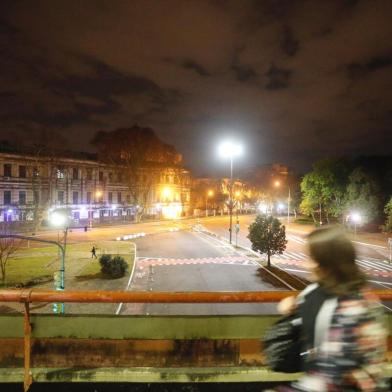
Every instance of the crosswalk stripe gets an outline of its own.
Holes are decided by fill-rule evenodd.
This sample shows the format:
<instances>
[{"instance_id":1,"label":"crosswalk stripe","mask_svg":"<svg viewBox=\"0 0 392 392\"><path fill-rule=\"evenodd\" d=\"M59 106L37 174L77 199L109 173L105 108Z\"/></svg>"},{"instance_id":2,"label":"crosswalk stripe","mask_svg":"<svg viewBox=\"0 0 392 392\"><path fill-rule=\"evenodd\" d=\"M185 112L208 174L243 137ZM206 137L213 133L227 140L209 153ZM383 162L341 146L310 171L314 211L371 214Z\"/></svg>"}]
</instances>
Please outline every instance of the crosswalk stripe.
<instances>
[{"instance_id":1,"label":"crosswalk stripe","mask_svg":"<svg viewBox=\"0 0 392 392\"><path fill-rule=\"evenodd\" d=\"M389 265L379 259L376 259L367 257L365 258L361 258L362 261L365 261L370 264L377 266L377 268L381 268L390 271L392 271L392 266Z\"/></svg>"}]
</instances>

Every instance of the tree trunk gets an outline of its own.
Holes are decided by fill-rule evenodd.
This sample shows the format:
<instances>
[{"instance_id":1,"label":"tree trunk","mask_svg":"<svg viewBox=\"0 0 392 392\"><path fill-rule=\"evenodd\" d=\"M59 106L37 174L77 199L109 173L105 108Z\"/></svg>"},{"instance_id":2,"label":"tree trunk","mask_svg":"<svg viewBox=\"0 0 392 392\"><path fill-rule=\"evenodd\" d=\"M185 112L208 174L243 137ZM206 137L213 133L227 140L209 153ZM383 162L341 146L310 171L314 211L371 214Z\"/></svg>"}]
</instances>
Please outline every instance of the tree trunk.
<instances>
[{"instance_id":1,"label":"tree trunk","mask_svg":"<svg viewBox=\"0 0 392 392\"><path fill-rule=\"evenodd\" d=\"M1 279L4 283L6 276L6 267L4 263L2 262L0 263L1 269Z\"/></svg>"},{"instance_id":2,"label":"tree trunk","mask_svg":"<svg viewBox=\"0 0 392 392\"><path fill-rule=\"evenodd\" d=\"M267 264L269 268L271 266L270 259L270 249L268 249L267 254Z\"/></svg>"},{"instance_id":3,"label":"tree trunk","mask_svg":"<svg viewBox=\"0 0 392 392\"><path fill-rule=\"evenodd\" d=\"M314 222L314 224L318 223L316 221L314 212L312 212L312 214L311 212L312 218Z\"/></svg>"}]
</instances>

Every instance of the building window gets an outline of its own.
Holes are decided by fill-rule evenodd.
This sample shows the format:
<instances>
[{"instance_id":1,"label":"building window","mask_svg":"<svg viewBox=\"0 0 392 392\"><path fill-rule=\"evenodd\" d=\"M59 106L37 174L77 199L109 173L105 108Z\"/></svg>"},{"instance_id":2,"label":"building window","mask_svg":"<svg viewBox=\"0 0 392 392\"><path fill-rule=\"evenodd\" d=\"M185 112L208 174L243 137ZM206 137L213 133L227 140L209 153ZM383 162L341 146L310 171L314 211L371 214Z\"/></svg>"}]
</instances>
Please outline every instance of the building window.
<instances>
[{"instance_id":1,"label":"building window","mask_svg":"<svg viewBox=\"0 0 392 392\"><path fill-rule=\"evenodd\" d=\"M8 205L11 204L11 191L4 191L4 205Z\"/></svg>"},{"instance_id":2,"label":"building window","mask_svg":"<svg viewBox=\"0 0 392 392\"><path fill-rule=\"evenodd\" d=\"M78 180L79 178L79 169L77 168L73 168L72 171L72 177L74 180Z\"/></svg>"},{"instance_id":3,"label":"building window","mask_svg":"<svg viewBox=\"0 0 392 392\"><path fill-rule=\"evenodd\" d=\"M24 191L19 191L19 205L25 205L26 203L26 192Z\"/></svg>"},{"instance_id":4,"label":"building window","mask_svg":"<svg viewBox=\"0 0 392 392\"><path fill-rule=\"evenodd\" d=\"M126 200L129 205L131 201L131 196L129 194L126 196Z\"/></svg>"},{"instance_id":5,"label":"building window","mask_svg":"<svg viewBox=\"0 0 392 392\"><path fill-rule=\"evenodd\" d=\"M91 197L92 193L91 192L87 192L86 197L87 200L86 200L89 205L91 202Z\"/></svg>"},{"instance_id":6,"label":"building window","mask_svg":"<svg viewBox=\"0 0 392 392\"><path fill-rule=\"evenodd\" d=\"M58 191L58 195L57 199L59 204L64 204L64 191Z\"/></svg>"},{"instance_id":7,"label":"building window","mask_svg":"<svg viewBox=\"0 0 392 392\"><path fill-rule=\"evenodd\" d=\"M90 169L87 169L87 180L91 181L92 179L92 169L88 168Z\"/></svg>"},{"instance_id":8,"label":"building window","mask_svg":"<svg viewBox=\"0 0 392 392\"><path fill-rule=\"evenodd\" d=\"M118 182L122 183L121 182L123 181L123 177L122 173L118 173Z\"/></svg>"},{"instance_id":9,"label":"building window","mask_svg":"<svg viewBox=\"0 0 392 392\"><path fill-rule=\"evenodd\" d=\"M57 180L58 179L64 179L65 175L65 171L64 168L60 167L58 167L56 173Z\"/></svg>"},{"instance_id":10,"label":"building window","mask_svg":"<svg viewBox=\"0 0 392 392\"><path fill-rule=\"evenodd\" d=\"M108 203L111 204L112 202L113 196L112 192L108 192Z\"/></svg>"},{"instance_id":11,"label":"building window","mask_svg":"<svg viewBox=\"0 0 392 392\"><path fill-rule=\"evenodd\" d=\"M39 175L39 169L37 167L33 167L32 172L32 176L34 177L38 177Z\"/></svg>"},{"instance_id":12,"label":"building window","mask_svg":"<svg viewBox=\"0 0 392 392\"><path fill-rule=\"evenodd\" d=\"M118 203L122 203L122 196L121 192L118 192L117 197L117 201Z\"/></svg>"},{"instance_id":13,"label":"building window","mask_svg":"<svg viewBox=\"0 0 392 392\"><path fill-rule=\"evenodd\" d=\"M74 191L72 196L73 204L78 204L78 192L76 191Z\"/></svg>"},{"instance_id":14,"label":"building window","mask_svg":"<svg viewBox=\"0 0 392 392\"><path fill-rule=\"evenodd\" d=\"M111 171L110 173L109 171L108 176L109 181L112 181L113 177L113 173Z\"/></svg>"},{"instance_id":15,"label":"building window","mask_svg":"<svg viewBox=\"0 0 392 392\"><path fill-rule=\"evenodd\" d=\"M22 178L26 178L26 166L19 166L19 177Z\"/></svg>"},{"instance_id":16,"label":"building window","mask_svg":"<svg viewBox=\"0 0 392 392\"><path fill-rule=\"evenodd\" d=\"M102 182L104 178L103 173L102 171L99 171L99 181Z\"/></svg>"},{"instance_id":17,"label":"building window","mask_svg":"<svg viewBox=\"0 0 392 392\"><path fill-rule=\"evenodd\" d=\"M4 164L4 176L7 177L11 177L12 175L12 165L10 164Z\"/></svg>"}]
</instances>

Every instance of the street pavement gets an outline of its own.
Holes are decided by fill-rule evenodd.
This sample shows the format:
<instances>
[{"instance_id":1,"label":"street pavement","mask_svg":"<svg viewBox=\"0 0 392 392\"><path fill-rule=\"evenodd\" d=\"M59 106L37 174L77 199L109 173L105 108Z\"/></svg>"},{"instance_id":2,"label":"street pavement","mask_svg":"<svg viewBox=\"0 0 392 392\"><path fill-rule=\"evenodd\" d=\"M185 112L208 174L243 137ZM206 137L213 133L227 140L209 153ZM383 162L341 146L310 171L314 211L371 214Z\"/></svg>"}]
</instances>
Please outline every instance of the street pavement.
<instances>
[{"instance_id":1,"label":"street pavement","mask_svg":"<svg viewBox=\"0 0 392 392\"><path fill-rule=\"evenodd\" d=\"M259 267L258 263L241 254L225 243L200 232L184 230L151 235L135 240L137 248L137 256L135 272L129 290L166 291L170 292L209 291L273 291L278 290L274 286L263 281L257 273ZM124 304L121 309L121 314L168 314L203 315L232 314L276 314L276 304L132 304Z\"/></svg>"},{"instance_id":2,"label":"street pavement","mask_svg":"<svg viewBox=\"0 0 392 392\"><path fill-rule=\"evenodd\" d=\"M367 276L372 286L377 289L386 288L392 288L392 265L389 264L388 256L386 247L374 244L365 243L361 241L353 241L357 251L357 262L361 269ZM272 260L282 268L290 272L306 277L307 271L303 266L303 262L308 259L306 241L306 236L311 229L310 227L298 228L299 225L289 224L286 228L286 234L288 241L286 251L281 255L275 255ZM203 226L210 231L224 238L228 238L228 221L227 217L217 217L215 218L208 218L202 221ZM249 248L251 248L251 244L247 237L249 225L253 222L255 216L249 215L239 216L240 228L237 240L239 245ZM233 234L233 244L237 239Z\"/></svg>"}]
</instances>

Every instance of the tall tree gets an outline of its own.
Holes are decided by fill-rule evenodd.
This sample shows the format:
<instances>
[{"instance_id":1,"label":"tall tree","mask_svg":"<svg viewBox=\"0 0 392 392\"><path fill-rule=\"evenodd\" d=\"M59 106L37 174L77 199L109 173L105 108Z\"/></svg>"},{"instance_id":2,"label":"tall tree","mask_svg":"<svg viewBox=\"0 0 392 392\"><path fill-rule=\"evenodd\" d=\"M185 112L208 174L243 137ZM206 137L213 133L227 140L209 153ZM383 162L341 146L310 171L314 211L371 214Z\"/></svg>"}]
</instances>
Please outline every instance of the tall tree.
<instances>
[{"instance_id":1,"label":"tall tree","mask_svg":"<svg viewBox=\"0 0 392 392\"><path fill-rule=\"evenodd\" d=\"M267 254L268 266L270 266L270 259L273 254L282 254L286 247L287 242L285 234L285 226L276 218L272 216L268 216L263 214L264 215L258 215L253 223L249 227L249 232L248 237L252 244L252 249L261 254Z\"/></svg>"},{"instance_id":2,"label":"tall tree","mask_svg":"<svg viewBox=\"0 0 392 392\"><path fill-rule=\"evenodd\" d=\"M356 168L349 177L349 182L347 187L346 208L347 213L354 210L361 214L361 221L365 224L374 221L379 215L380 204L379 189L377 184L368 173L361 168Z\"/></svg>"},{"instance_id":3,"label":"tall tree","mask_svg":"<svg viewBox=\"0 0 392 392\"><path fill-rule=\"evenodd\" d=\"M301 210L307 215L311 215L316 224L317 218L321 223L324 217L329 224L330 217L339 218L342 214L344 210L344 197L347 181L347 176L349 169L348 165L342 159L324 159L314 164L311 172L305 175L301 183L301 189L303 196L300 206Z\"/></svg>"},{"instance_id":4,"label":"tall tree","mask_svg":"<svg viewBox=\"0 0 392 392\"><path fill-rule=\"evenodd\" d=\"M391 196L389 201L385 206L384 211L386 215L386 219L385 223L383 227L384 231L388 232L392 232L392 196Z\"/></svg>"},{"instance_id":5,"label":"tall tree","mask_svg":"<svg viewBox=\"0 0 392 392\"><path fill-rule=\"evenodd\" d=\"M118 170L122 173L122 177L126 182L134 203L137 208L137 219L140 220L145 210L148 206L149 195L155 180L153 172L160 168L178 165L181 161L181 155L177 153L173 146L167 144L160 140L151 128L142 127L135 125L130 128L122 128L107 132L103 131L97 132L92 140L92 144L97 147L99 159L103 162L111 164L118 165Z\"/></svg>"}]
</instances>

